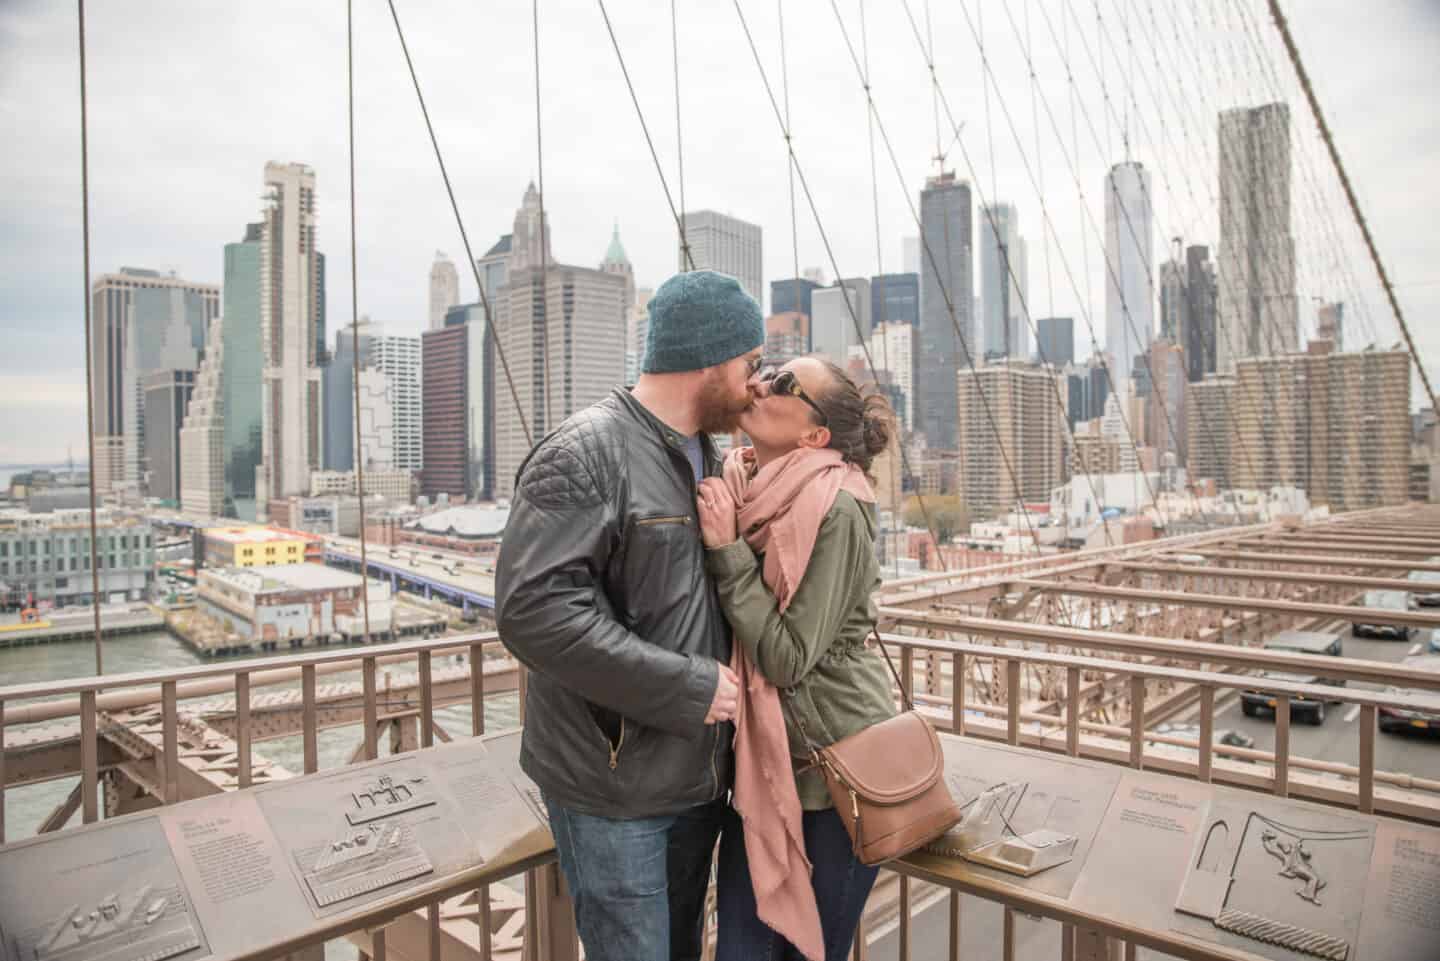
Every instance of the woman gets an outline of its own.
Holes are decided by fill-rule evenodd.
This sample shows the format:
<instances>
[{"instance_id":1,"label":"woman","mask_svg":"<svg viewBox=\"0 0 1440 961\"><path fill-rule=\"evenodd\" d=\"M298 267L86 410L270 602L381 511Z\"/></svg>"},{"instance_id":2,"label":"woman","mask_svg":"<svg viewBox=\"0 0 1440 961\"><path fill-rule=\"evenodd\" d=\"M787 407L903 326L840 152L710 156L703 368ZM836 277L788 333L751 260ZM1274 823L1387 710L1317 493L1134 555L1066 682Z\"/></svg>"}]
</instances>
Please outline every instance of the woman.
<instances>
[{"instance_id":1,"label":"woman","mask_svg":"<svg viewBox=\"0 0 1440 961\"><path fill-rule=\"evenodd\" d=\"M803 358L757 374L756 400L739 422L754 446L731 451L722 478L706 479L699 490L699 513L708 564L736 640L733 667L742 680L737 718L734 810L721 839L717 884L719 927L717 961L793 958L834 961L845 959L877 871L858 862L820 771L807 765L811 752L894 716L896 710L887 669L866 643L877 618L871 595L879 583L871 508L875 498L865 475L874 457L889 445L891 414L882 396L865 396L841 369L817 358Z\"/></svg>"}]
</instances>

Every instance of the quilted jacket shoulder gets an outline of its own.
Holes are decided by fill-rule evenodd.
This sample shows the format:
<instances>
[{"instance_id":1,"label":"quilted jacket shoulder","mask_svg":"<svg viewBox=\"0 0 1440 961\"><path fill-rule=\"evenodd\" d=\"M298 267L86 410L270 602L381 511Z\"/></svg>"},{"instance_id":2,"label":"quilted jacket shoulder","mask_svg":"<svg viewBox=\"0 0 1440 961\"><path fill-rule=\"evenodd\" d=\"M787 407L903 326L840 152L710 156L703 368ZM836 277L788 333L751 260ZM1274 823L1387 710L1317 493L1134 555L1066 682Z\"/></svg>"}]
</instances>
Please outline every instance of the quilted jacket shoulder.
<instances>
[{"instance_id":1,"label":"quilted jacket shoulder","mask_svg":"<svg viewBox=\"0 0 1440 961\"><path fill-rule=\"evenodd\" d=\"M613 494L619 466L623 461L626 441L625 412L619 409L613 398L608 398L572 416L540 443L521 469L516 492L538 507L555 510L595 506L604 502Z\"/></svg>"}]
</instances>

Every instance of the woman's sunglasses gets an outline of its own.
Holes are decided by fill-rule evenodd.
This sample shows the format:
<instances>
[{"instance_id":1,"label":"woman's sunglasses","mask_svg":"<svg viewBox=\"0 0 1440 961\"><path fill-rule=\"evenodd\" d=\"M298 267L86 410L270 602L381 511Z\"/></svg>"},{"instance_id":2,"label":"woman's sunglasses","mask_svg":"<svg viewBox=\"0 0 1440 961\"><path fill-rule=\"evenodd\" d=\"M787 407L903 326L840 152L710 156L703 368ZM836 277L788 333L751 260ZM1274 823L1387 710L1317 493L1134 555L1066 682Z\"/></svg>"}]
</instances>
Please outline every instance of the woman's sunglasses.
<instances>
[{"instance_id":1,"label":"woman's sunglasses","mask_svg":"<svg viewBox=\"0 0 1440 961\"><path fill-rule=\"evenodd\" d=\"M828 415L813 399L809 397L800 385L794 371L769 367L760 371L758 378L761 383L766 384L771 393L796 397L809 406L820 417L820 425L828 428Z\"/></svg>"}]
</instances>

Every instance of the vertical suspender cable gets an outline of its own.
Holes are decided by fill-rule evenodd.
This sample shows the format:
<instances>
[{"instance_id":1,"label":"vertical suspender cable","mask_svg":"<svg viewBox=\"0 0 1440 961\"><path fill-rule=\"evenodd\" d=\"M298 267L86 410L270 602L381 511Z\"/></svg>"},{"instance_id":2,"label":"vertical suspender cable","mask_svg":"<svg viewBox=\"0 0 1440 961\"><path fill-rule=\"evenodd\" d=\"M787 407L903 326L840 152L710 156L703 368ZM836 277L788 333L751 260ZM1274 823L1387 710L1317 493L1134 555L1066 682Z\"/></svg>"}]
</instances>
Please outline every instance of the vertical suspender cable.
<instances>
[{"instance_id":1,"label":"vertical suspender cable","mask_svg":"<svg viewBox=\"0 0 1440 961\"><path fill-rule=\"evenodd\" d=\"M678 231L684 231L681 215L677 209L650 133L641 108L613 27L603 0L596 0L603 18L624 79L639 121L667 202ZM687 245L682 248L689 271L697 268Z\"/></svg>"},{"instance_id":2,"label":"vertical suspender cable","mask_svg":"<svg viewBox=\"0 0 1440 961\"><path fill-rule=\"evenodd\" d=\"M1409 351L1434 410L1440 410L1435 394L1393 287L1339 154L1333 137L1289 29L1288 23L1277 0L1268 0L1269 9L1310 106L1330 158L1335 168L1348 204L1361 233Z\"/></svg>"},{"instance_id":3,"label":"vertical suspender cable","mask_svg":"<svg viewBox=\"0 0 1440 961\"><path fill-rule=\"evenodd\" d=\"M357 241L355 173L355 150L353 56L353 0L347 0L347 97L351 279L353 387L354 399L354 448L353 463L359 507L361 573L361 593L365 643L372 641L368 590L369 576L367 544L364 468L361 427L360 382L360 351L358 318Z\"/></svg>"},{"instance_id":4,"label":"vertical suspender cable","mask_svg":"<svg viewBox=\"0 0 1440 961\"><path fill-rule=\"evenodd\" d=\"M543 335L544 409L545 422L541 434L547 433L555 428L551 400L554 387L551 375L551 357L550 340L551 318L548 312L548 264L544 194L543 149L541 110L540 63L538 11L538 0L532 0L533 49L534 53L537 169L539 208L539 245L541 262L540 287L541 313L544 319Z\"/></svg>"},{"instance_id":5,"label":"vertical suspender cable","mask_svg":"<svg viewBox=\"0 0 1440 961\"><path fill-rule=\"evenodd\" d=\"M485 313L487 330L501 367L510 395L528 445L534 446L535 440L519 398L503 347L495 330L494 315L458 206L453 189L423 95L400 21L393 0L387 0L397 30L397 34L432 146L472 273L474 277Z\"/></svg>"},{"instance_id":6,"label":"vertical suspender cable","mask_svg":"<svg viewBox=\"0 0 1440 961\"><path fill-rule=\"evenodd\" d=\"M685 263L693 264L688 241L684 184L683 147L678 59L678 28L675 0L671 0L672 42L672 60L673 66L677 148L679 211L678 219L682 257L682 270Z\"/></svg>"},{"instance_id":7,"label":"vertical suspender cable","mask_svg":"<svg viewBox=\"0 0 1440 961\"><path fill-rule=\"evenodd\" d=\"M87 436L89 463L89 517L95 668L97 676L103 673L102 648L100 564L99 558L96 491L97 471L94 412L92 307L90 285L89 199L88 190L88 123L86 73L85 10L84 0L78 0L80 88L82 189L82 228L84 283L83 289L86 356L86 388Z\"/></svg>"}]
</instances>

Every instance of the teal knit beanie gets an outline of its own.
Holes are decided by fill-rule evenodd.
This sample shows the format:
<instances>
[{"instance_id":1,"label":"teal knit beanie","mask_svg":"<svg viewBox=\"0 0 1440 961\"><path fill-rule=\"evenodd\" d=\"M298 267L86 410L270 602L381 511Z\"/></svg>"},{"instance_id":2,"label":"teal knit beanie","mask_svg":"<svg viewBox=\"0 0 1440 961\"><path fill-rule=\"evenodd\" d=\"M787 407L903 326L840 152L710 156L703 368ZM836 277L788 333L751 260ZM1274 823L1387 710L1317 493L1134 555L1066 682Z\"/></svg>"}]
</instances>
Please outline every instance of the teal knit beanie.
<instances>
[{"instance_id":1,"label":"teal knit beanie","mask_svg":"<svg viewBox=\"0 0 1440 961\"><path fill-rule=\"evenodd\" d=\"M661 285L648 305L649 323L647 346L642 367L642 373L668 373L694 370L715 366L764 345L764 322L759 304L746 293L735 278L714 271L700 270L675 275Z\"/></svg>"}]
</instances>

